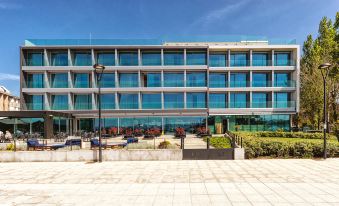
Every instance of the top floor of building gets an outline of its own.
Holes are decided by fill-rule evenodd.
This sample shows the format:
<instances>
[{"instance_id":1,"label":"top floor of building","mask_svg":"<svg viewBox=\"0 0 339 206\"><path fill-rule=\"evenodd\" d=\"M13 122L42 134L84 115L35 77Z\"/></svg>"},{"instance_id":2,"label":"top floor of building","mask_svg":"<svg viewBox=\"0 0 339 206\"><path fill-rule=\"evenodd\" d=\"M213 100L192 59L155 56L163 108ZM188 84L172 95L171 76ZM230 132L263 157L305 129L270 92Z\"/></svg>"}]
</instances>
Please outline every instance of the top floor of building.
<instances>
[{"instance_id":1,"label":"top floor of building","mask_svg":"<svg viewBox=\"0 0 339 206\"><path fill-rule=\"evenodd\" d=\"M299 58L299 46L292 40L279 41L262 38L234 38L218 36L213 37L173 39L165 39L161 40L151 39L67 39L36 39L26 40L24 45L21 48L21 66L27 67L49 66L64 67L69 66L84 67L99 63L109 67L124 66L192 66L213 67L226 67L279 66L293 66L297 65Z\"/></svg>"}]
</instances>

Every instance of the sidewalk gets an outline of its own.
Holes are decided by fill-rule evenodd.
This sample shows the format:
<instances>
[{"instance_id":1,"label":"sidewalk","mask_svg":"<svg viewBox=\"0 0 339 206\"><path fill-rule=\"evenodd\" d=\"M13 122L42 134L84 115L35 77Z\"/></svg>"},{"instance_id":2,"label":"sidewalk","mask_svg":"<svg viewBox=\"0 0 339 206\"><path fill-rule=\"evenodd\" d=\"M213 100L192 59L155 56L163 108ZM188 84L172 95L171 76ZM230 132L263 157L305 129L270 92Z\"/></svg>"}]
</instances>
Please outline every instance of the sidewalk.
<instances>
[{"instance_id":1,"label":"sidewalk","mask_svg":"<svg viewBox=\"0 0 339 206\"><path fill-rule=\"evenodd\" d=\"M266 160L218 161L151 161L145 162L139 161L92 163L0 163L0 205L17 205L32 204L55 205L182 205L293 205L339 205L339 159L329 159L325 161L301 159L277 160Z\"/></svg>"}]
</instances>

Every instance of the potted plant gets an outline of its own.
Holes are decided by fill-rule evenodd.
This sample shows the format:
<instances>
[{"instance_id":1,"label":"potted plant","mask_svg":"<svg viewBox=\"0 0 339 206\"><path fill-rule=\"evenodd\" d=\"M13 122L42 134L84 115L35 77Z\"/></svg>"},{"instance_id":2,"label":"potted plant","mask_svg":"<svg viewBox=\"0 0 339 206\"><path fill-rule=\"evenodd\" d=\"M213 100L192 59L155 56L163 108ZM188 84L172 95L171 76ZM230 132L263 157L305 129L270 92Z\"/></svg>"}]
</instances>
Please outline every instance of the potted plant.
<instances>
[{"instance_id":1,"label":"potted plant","mask_svg":"<svg viewBox=\"0 0 339 206\"><path fill-rule=\"evenodd\" d=\"M129 128L128 128L124 130L124 139L133 138L134 137L133 132L133 130Z\"/></svg>"},{"instance_id":2,"label":"potted plant","mask_svg":"<svg viewBox=\"0 0 339 206\"><path fill-rule=\"evenodd\" d=\"M119 130L119 135L123 135L125 131L124 128L120 127Z\"/></svg>"},{"instance_id":3,"label":"potted plant","mask_svg":"<svg viewBox=\"0 0 339 206\"><path fill-rule=\"evenodd\" d=\"M139 128L135 128L137 129L134 129L134 135L135 137L139 137L143 135L143 130Z\"/></svg>"},{"instance_id":4,"label":"potted plant","mask_svg":"<svg viewBox=\"0 0 339 206\"><path fill-rule=\"evenodd\" d=\"M153 133L155 137L160 137L161 135L161 130L158 128L153 128Z\"/></svg>"},{"instance_id":5,"label":"potted plant","mask_svg":"<svg viewBox=\"0 0 339 206\"><path fill-rule=\"evenodd\" d=\"M178 128L175 128L175 137L178 138L185 138L186 137L186 133L184 128L180 127L176 127Z\"/></svg>"},{"instance_id":6,"label":"potted plant","mask_svg":"<svg viewBox=\"0 0 339 206\"><path fill-rule=\"evenodd\" d=\"M207 128L203 126L199 127L197 127L196 131L197 137L203 137L210 136L210 133L209 128Z\"/></svg>"},{"instance_id":7,"label":"potted plant","mask_svg":"<svg viewBox=\"0 0 339 206\"><path fill-rule=\"evenodd\" d=\"M118 134L118 128L116 127L111 127L109 130L110 137L111 136L116 137Z\"/></svg>"},{"instance_id":8,"label":"potted plant","mask_svg":"<svg viewBox=\"0 0 339 206\"><path fill-rule=\"evenodd\" d=\"M146 130L144 135L144 139L151 139L155 137L154 133L154 129L150 128Z\"/></svg>"}]
</instances>

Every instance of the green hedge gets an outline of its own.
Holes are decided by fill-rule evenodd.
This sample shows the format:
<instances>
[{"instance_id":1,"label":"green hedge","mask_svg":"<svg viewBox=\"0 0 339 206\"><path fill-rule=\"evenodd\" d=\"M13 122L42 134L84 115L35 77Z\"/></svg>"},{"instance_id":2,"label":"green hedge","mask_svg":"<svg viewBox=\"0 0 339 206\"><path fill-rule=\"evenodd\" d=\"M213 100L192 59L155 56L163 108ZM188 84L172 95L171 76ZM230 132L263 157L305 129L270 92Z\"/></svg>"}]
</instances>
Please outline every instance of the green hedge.
<instances>
[{"instance_id":1,"label":"green hedge","mask_svg":"<svg viewBox=\"0 0 339 206\"><path fill-rule=\"evenodd\" d=\"M210 145L214 147L215 148L219 149L224 148L231 148L231 142L229 138L221 137L211 137L210 140ZM204 138L204 141L207 141L207 138Z\"/></svg>"},{"instance_id":2,"label":"green hedge","mask_svg":"<svg viewBox=\"0 0 339 206\"><path fill-rule=\"evenodd\" d=\"M295 132L282 132L267 131L263 132L234 132L238 135L245 137L254 137L252 136L259 137L272 137L289 138L293 138L312 139L323 139L323 133L313 133ZM337 138L333 135L328 134L327 137L327 139L331 139L336 140Z\"/></svg>"}]
</instances>

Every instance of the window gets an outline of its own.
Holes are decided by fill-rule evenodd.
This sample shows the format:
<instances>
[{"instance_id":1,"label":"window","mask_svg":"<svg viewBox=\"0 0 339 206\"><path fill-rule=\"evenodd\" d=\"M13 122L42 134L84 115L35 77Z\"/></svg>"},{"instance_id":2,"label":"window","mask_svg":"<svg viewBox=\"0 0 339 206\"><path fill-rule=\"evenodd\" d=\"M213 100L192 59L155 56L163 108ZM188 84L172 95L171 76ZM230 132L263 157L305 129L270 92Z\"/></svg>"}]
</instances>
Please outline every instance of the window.
<instances>
[{"instance_id":1,"label":"window","mask_svg":"<svg viewBox=\"0 0 339 206\"><path fill-rule=\"evenodd\" d=\"M29 66L44 66L44 54L42 50L41 52L35 51L29 51L28 53L27 51L26 58L26 65Z\"/></svg>"},{"instance_id":2,"label":"window","mask_svg":"<svg viewBox=\"0 0 339 206\"><path fill-rule=\"evenodd\" d=\"M123 51L119 52L119 65L122 66L137 66L138 64L138 52L136 51Z\"/></svg>"},{"instance_id":3,"label":"window","mask_svg":"<svg viewBox=\"0 0 339 206\"><path fill-rule=\"evenodd\" d=\"M221 53L214 52L216 53L210 53L209 56L209 66L212 67L226 67L227 65L227 55L228 54L224 53L219 52Z\"/></svg>"},{"instance_id":4,"label":"window","mask_svg":"<svg viewBox=\"0 0 339 206\"><path fill-rule=\"evenodd\" d=\"M247 53L231 53L230 65L231 67L238 66L248 66L249 64L248 65L248 60Z\"/></svg>"},{"instance_id":5,"label":"window","mask_svg":"<svg viewBox=\"0 0 339 206\"><path fill-rule=\"evenodd\" d=\"M159 93L157 94L142 94L142 108L145 109L161 109L162 107L161 94Z\"/></svg>"},{"instance_id":6,"label":"window","mask_svg":"<svg viewBox=\"0 0 339 206\"><path fill-rule=\"evenodd\" d=\"M32 74L27 74L27 88L44 88L44 74L34 73L30 73Z\"/></svg>"},{"instance_id":7,"label":"window","mask_svg":"<svg viewBox=\"0 0 339 206\"><path fill-rule=\"evenodd\" d=\"M74 109L77 110L88 110L92 109L92 95L88 94L80 94L82 95L78 94L80 95L74 95Z\"/></svg>"},{"instance_id":8,"label":"window","mask_svg":"<svg viewBox=\"0 0 339 206\"><path fill-rule=\"evenodd\" d=\"M137 87L139 86L138 79L138 74L136 73L120 73L119 76L119 86L122 87Z\"/></svg>"},{"instance_id":9,"label":"window","mask_svg":"<svg viewBox=\"0 0 339 206\"><path fill-rule=\"evenodd\" d=\"M114 88L115 86L115 74L113 73L103 73L101 79L100 83L102 88Z\"/></svg>"},{"instance_id":10,"label":"window","mask_svg":"<svg viewBox=\"0 0 339 206\"><path fill-rule=\"evenodd\" d=\"M186 53L187 62L185 63L188 65L206 65L206 51L193 51L187 50Z\"/></svg>"},{"instance_id":11,"label":"window","mask_svg":"<svg viewBox=\"0 0 339 206\"><path fill-rule=\"evenodd\" d=\"M51 74L51 87L54 88L68 88L68 74L66 73L54 73L56 74Z\"/></svg>"},{"instance_id":12,"label":"window","mask_svg":"<svg viewBox=\"0 0 339 206\"><path fill-rule=\"evenodd\" d=\"M247 94L248 93L230 93L230 108L246 108L248 107Z\"/></svg>"},{"instance_id":13,"label":"window","mask_svg":"<svg viewBox=\"0 0 339 206\"><path fill-rule=\"evenodd\" d=\"M183 51L164 51L164 65L184 65L184 55Z\"/></svg>"},{"instance_id":14,"label":"window","mask_svg":"<svg viewBox=\"0 0 339 206\"><path fill-rule=\"evenodd\" d=\"M196 93L187 93L187 108L206 108L206 93L198 93L194 92Z\"/></svg>"},{"instance_id":15,"label":"window","mask_svg":"<svg viewBox=\"0 0 339 206\"><path fill-rule=\"evenodd\" d=\"M184 108L184 94L182 93L164 93L164 105L165 109L169 109Z\"/></svg>"},{"instance_id":16,"label":"window","mask_svg":"<svg viewBox=\"0 0 339 206\"><path fill-rule=\"evenodd\" d=\"M227 94L223 93L210 93L209 96L209 108L227 108Z\"/></svg>"},{"instance_id":17,"label":"window","mask_svg":"<svg viewBox=\"0 0 339 206\"><path fill-rule=\"evenodd\" d=\"M230 76L230 87L247 87L248 83L247 85L247 75L248 77L247 73L231 73Z\"/></svg>"},{"instance_id":18,"label":"window","mask_svg":"<svg viewBox=\"0 0 339 206\"><path fill-rule=\"evenodd\" d=\"M115 94L101 94L101 108L104 109L115 109ZM98 99L97 102L99 103Z\"/></svg>"},{"instance_id":19,"label":"window","mask_svg":"<svg viewBox=\"0 0 339 206\"><path fill-rule=\"evenodd\" d=\"M68 66L68 53L66 52L51 52L51 66Z\"/></svg>"},{"instance_id":20,"label":"window","mask_svg":"<svg viewBox=\"0 0 339 206\"><path fill-rule=\"evenodd\" d=\"M253 53L252 56L252 66L268 66L268 54L266 53Z\"/></svg>"},{"instance_id":21,"label":"window","mask_svg":"<svg viewBox=\"0 0 339 206\"><path fill-rule=\"evenodd\" d=\"M142 65L149 66L154 66L161 65L161 52L159 51L142 51Z\"/></svg>"},{"instance_id":22,"label":"window","mask_svg":"<svg viewBox=\"0 0 339 206\"><path fill-rule=\"evenodd\" d=\"M290 74L288 73L275 73L274 76L274 83L275 87L291 87L296 85L292 84L292 81L290 81Z\"/></svg>"},{"instance_id":23,"label":"window","mask_svg":"<svg viewBox=\"0 0 339 206\"><path fill-rule=\"evenodd\" d=\"M75 73L74 76L74 87L77 88L89 88L90 86L90 75L87 73Z\"/></svg>"},{"instance_id":24,"label":"window","mask_svg":"<svg viewBox=\"0 0 339 206\"><path fill-rule=\"evenodd\" d=\"M92 61L91 52L74 52L74 66L90 66L92 65Z\"/></svg>"},{"instance_id":25,"label":"window","mask_svg":"<svg viewBox=\"0 0 339 206\"><path fill-rule=\"evenodd\" d=\"M115 54L114 52L110 52L106 51L108 52L97 52L97 63L100 64L107 66L115 66Z\"/></svg>"},{"instance_id":26,"label":"window","mask_svg":"<svg viewBox=\"0 0 339 206\"><path fill-rule=\"evenodd\" d=\"M266 73L252 73L252 87L267 87L271 84L269 84L270 81L268 79L269 75Z\"/></svg>"},{"instance_id":27,"label":"window","mask_svg":"<svg viewBox=\"0 0 339 206\"><path fill-rule=\"evenodd\" d=\"M138 94L119 94L119 108L122 109L137 109L139 108L138 99Z\"/></svg>"},{"instance_id":28,"label":"window","mask_svg":"<svg viewBox=\"0 0 339 206\"><path fill-rule=\"evenodd\" d=\"M164 87L184 87L184 74L182 73L164 73Z\"/></svg>"},{"instance_id":29,"label":"window","mask_svg":"<svg viewBox=\"0 0 339 206\"><path fill-rule=\"evenodd\" d=\"M69 108L68 95L52 95L52 110L68 110Z\"/></svg>"},{"instance_id":30,"label":"window","mask_svg":"<svg viewBox=\"0 0 339 206\"><path fill-rule=\"evenodd\" d=\"M214 88L223 88L227 87L227 74L223 73L210 73L209 76L209 87Z\"/></svg>"},{"instance_id":31,"label":"window","mask_svg":"<svg viewBox=\"0 0 339 206\"><path fill-rule=\"evenodd\" d=\"M294 104L293 106L291 101L290 103L290 94L286 92L278 92L274 93L274 107L277 108L288 108L294 106Z\"/></svg>"},{"instance_id":32,"label":"window","mask_svg":"<svg viewBox=\"0 0 339 206\"><path fill-rule=\"evenodd\" d=\"M267 108L268 106L268 94L266 93L257 93L253 92L252 95L252 108Z\"/></svg>"},{"instance_id":33,"label":"window","mask_svg":"<svg viewBox=\"0 0 339 206\"><path fill-rule=\"evenodd\" d=\"M144 75L144 86L147 87L161 87L161 74L159 73L147 73L145 74Z\"/></svg>"},{"instance_id":34,"label":"window","mask_svg":"<svg viewBox=\"0 0 339 206\"><path fill-rule=\"evenodd\" d=\"M184 130L188 133L194 133L196 128L201 126L205 126L206 118L207 117L195 116L190 116L192 117L185 116L187 117L179 116L176 116L172 117L165 117L164 120L164 127L165 133L171 133L175 132L175 128L180 127L184 128Z\"/></svg>"},{"instance_id":35,"label":"window","mask_svg":"<svg viewBox=\"0 0 339 206\"><path fill-rule=\"evenodd\" d=\"M26 105L28 110L44 110L44 95L28 95L26 98Z\"/></svg>"},{"instance_id":36,"label":"window","mask_svg":"<svg viewBox=\"0 0 339 206\"><path fill-rule=\"evenodd\" d=\"M274 65L277 66L292 66L290 58L291 58L290 52L276 52L278 53L274 53Z\"/></svg>"},{"instance_id":37,"label":"window","mask_svg":"<svg viewBox=\"0 0 339 206\"><path fill-rule=\"evenodd\" d=\"M187 82L186 86L189 87L205 87L206 85L206 73L204 72L191 72L193 73L188 73L186 74Z\"/></svg>"}]
</instances>

